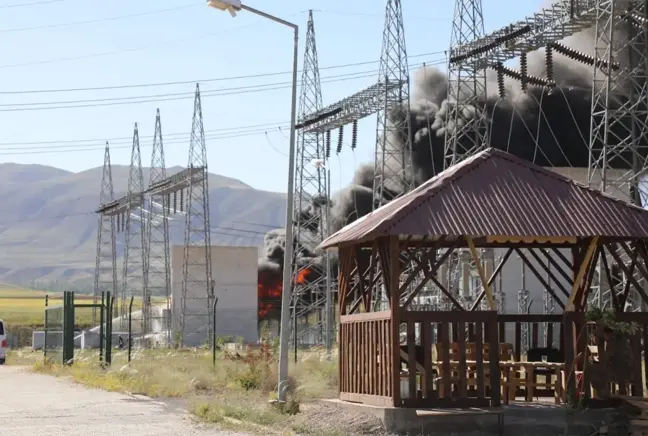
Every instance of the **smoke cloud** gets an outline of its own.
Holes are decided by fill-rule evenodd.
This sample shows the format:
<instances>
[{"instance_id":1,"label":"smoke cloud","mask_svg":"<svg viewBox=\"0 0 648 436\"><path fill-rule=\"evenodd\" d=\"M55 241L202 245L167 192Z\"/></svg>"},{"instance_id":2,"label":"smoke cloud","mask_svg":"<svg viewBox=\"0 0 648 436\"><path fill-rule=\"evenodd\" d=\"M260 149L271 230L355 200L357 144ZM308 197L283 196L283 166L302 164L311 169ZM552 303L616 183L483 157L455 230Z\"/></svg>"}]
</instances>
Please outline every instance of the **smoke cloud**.
<instances>
[{"instance_id":1,"label":"smoke cloud","mask_svg":"<svg viewBox=\"0 0 648 436\"><path fill-rule=\"evenodd\" d=\"M490 128L490 145L542 166L563 167L587 167L593 68L554 52L553 68L556 87L550 91L546 88L529 86L526 92L521 91L520 82L510 79L505 81L506 96L502 99L498 94L497 77L493 71L487 71L487 96L480 106L485 106ZM412 173L405 176L420 184L443 170L444 140L446 132L456 127L447 121L448 108L453 103L446 100L448 83L446 73L434 68L422 68L415 73L412 82L412 94L410 104L410 120L412 140ZM351 185L333 195L331 213L332 232L371 212L374 201L372 187L375 176L373 163L358 167ZM283 231L274 231L265 236L265 257L261 263L261 271L272 270L280 280L285 240ZM562 44L587 55L594 55L594 32L591 28L567 39ZM544 49L528 54L528 75L546 78L546 62ZM394 161L403 149L403 138L392 137L386 142L395 148L386 152L386 158L391 169L403 163ZM321 253L316 253L313 247L298 248L300 261L305 262L318 259ZM463 123L475 115L476 110L464 110ZM615 37L621 45L627 37L622 29ZM397 122L402 110L391 113L391 123ZM305 213L312 214L315 210L313 204ZM399 185L388 188L396 192L401 189ZM620 169L626 162L619 162ZM627 61L619 58L622 65Z\"/></svg>"}]
</instances>

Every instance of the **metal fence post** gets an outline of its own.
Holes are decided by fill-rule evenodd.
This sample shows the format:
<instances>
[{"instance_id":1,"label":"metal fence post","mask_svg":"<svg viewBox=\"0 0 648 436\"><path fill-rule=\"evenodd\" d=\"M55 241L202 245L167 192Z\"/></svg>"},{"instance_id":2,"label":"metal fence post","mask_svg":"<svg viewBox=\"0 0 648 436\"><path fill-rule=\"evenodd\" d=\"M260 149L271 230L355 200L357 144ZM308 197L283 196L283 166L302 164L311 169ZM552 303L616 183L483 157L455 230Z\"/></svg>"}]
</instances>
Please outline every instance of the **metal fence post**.
<instances>
[{"instance_id":1,"label":"metal fence post","mask_svg":"<svg viewBox=\"0 0 648 436\"><path fill-rule=\"evenodd\" d=\"M64 291L63 318L63 363L68 365L73 363L74 353L74 293L71 291Z\"/></svg>"},{"instance_id":2,"label":"metal fence post","mask_svg":"<svg viewBox=\"0 0 648 436\"><path fill-rule=\"evenodd\" d=\"M101 304L100 315L99 338L99 358L100 364L104 362L104 346L105 334L104 329L106 304L105 303L105 293L103 290L101 293Z\"/></svg>"},{"instance_id":3,"label":"metal fence post","mask_svg":"<svg viewBox=\"0 0 648 436\"><path fill-rule=\"evenodd\" d=\"M129 302L128 324L128 360L129 364L131 362L132 342L132 308L134 300L134 296L131 296L130 303Z\"/></svg>"},{"instance_id":4,"label":"metal fence post","mask_svg":"<svg viewBox=\"0 0 648 436\"><path fill-rule=\"evenodd\" d=\"M112 361L112 314L113 310L114 298L108 290L106 293L107 308L106 309L106 330L105 334L106 338L105 349L105 364L110 365Z\"/></svg>"},{"instance_id":5,"label":"metal fence post","mask_svg":"<svg viewBox=\"0 0 648 436\"><path fill-rule=\"evenodd\" d=\"M212 359L213 367L217 366L216 365L216 309L218 301L218 297L217 296L214 300L212 310L213 317L212 322Z\"/></svg>"},{"instance_id":6,"label":"metal fence post","mask_svg":"<svg viewBox=\"0 0 648 436\"><path fill-rule=\"evenodd\" d=\"M49 297L48 299L48 294L46 294L45 298L44 329L44 343L43 347L44 355L44 363L47 363L47 348L48 326L48 303Z\"/></svg>"},{"instance_id":7,"label":"metal fence post","mask_svg":"<svg viewBox=\"0 0 648 436\"><path fill-rule=\"evenodd\" d=\"M294 353L294 363L296 364L298 361L298 341L297 328L298 330L297 318L296 313L297 315L297 303L295 302L293 319L294 323L293 329Z\"/></svg>"}]
</instances>

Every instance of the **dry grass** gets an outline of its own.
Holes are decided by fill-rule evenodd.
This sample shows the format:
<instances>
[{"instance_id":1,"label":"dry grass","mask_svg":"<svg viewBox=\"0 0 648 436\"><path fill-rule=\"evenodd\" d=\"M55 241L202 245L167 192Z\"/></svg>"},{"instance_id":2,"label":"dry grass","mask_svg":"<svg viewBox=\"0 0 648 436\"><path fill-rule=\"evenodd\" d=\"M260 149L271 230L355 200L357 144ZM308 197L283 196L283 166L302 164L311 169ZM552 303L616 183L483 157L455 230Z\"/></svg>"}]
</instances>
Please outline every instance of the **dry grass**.
<instances>
[{"instance_id":1,"label":"dry grass","mask_svg":"<svg viewBox=\"0 0 648 436\"><path fill-rule=\"evenodd\" d=\"M266 353L256 350L241 353L243 360L233 360L220 351L213 367L211 351L203 349L179 350L144 350L135 352L131 363L127 363L127 353L122 351L113 354L113 365L105 370L98 365L96 352L76 352L75 365L67 366L43 364L42 353L20 352L15 351L8 357L11 364L30 363L35 371L71 379L87 386L109 390L158 397L173 397L186 399L189 410L203 420L228 426L243 426L247 430L266 434L270 431L279 434L306 434L316 436L335 436L343 434L367 434L351 432L336 425L335 412L327 420L318 415L316 422L309 422L309 416L317 412L321 414L321 408L312 406L317 399L337 397L337 358L328 359L325 352L314 351L301 353L298 364L292 363L290 370L291 379L288 403L280 408L270 405L270 400L276 398L277 376L276 351L267 346ZM297 413L300 408L303 413Z\"/></svg>"}]
</instances>

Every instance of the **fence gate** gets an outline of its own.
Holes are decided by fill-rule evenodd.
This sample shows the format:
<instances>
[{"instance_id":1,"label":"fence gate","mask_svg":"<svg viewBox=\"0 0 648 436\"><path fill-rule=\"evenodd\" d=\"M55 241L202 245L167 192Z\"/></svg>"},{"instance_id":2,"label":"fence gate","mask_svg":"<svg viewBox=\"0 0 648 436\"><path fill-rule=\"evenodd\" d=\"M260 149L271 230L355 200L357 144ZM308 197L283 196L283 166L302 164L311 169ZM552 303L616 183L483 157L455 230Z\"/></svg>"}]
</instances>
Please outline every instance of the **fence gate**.
<instances>
[{"instance_id":1,"label":"fence gate","mask_svg":"<svg viewBox=\"0 0 648 436\"><path fill-rule=\"evenodd\" d=\"M112 316L114 299L109 292L102 292L101 303L75 304L73 291L65 291L63 295L63 304L50 307L48 298L46 295L45 304L44 343L44 363L65 364L72 364L74 360L75 338L75 327L76 323L75 308L86 308L99 309L100 313L99 336L99 359L100 363L110 364L112 359Z\"/></svg>"}]
</instances>

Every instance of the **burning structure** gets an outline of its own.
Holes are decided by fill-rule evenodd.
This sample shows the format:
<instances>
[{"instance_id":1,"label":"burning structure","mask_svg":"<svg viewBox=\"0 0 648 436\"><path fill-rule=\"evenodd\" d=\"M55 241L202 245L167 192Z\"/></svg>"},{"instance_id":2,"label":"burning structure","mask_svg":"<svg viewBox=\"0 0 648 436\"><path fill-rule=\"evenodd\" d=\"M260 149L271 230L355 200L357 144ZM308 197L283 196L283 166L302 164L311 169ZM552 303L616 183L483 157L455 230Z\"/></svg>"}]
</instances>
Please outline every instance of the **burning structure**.
<instances>
[{"instance_id":1,"label":"burning structure","mask_svg":"<svg viewBox=\"0 0 648 436\"><path fill-rule=\"evenodd\" d=\"M444 169L446 154L445 135L469 122L483 110L488 126L488 141L490 146L501 149L542 166L557 169L581 169L578 181L597 183L601 182L587 179L591 150L602 147L599 143L590 144L590 129L594 119L592 95L598 95L599 89L593 89L593 82L602 87L602 82L594 80L594 65L603 48L594 28L588 28L539 50L524 55L516 69L504 67L488 70L485 77L485 94L477 97L475 107L463 109L458 118L452 119L448 116L456 102L448 99L448 81L446 73L434 68L424 67L414 73L412 83L413 92L408 107L394 106L387 116L387 126L408 126L407 130L384 128L383 148L377 147L376 160L389 162L390 170L402 178L402 183L393 183L385 190L377 193L373 181L386 175L379 173L386 166L369 163L358 167L351 184L330 198L330 231L334 232L353 221L371 212L377 204L381 204L402 193L402 186L418 185ZM268 232L265 238L263 255L259 265L259 296L264 318L278 316L281 292L281 283L285 238L282 230ZM614 28L615 44L619 47L633 47L624 52L613 46L617 69L627 69L631 62L638 62L631 52L637 47L645 45L646 31L638 32L637 23L645 23L646 11L641 11L639 20ZM635 151L623 150L607 160L607 169L616 170L621 174L645 167L647 151L645 128L635 134L638 145ZM296 266L320 262L323 271L324 256L301 239L296 241ZM609 127L611 141L623 142L633 128L631 117L616 119L616 125ZM637 87L636 83L620 81L610 97L610 110L627 103L628 87ZM314 198L301 213L311 215L322 208L321 198ZM317 233L318 229L310 219L309 225L301 230L303 234ZM459 89L459 98L470 98L471 89ZM336 267L333 261L331 267L334 277ZM315 279L306 274L302 280ZM389 4L401 2L390 0ZM618 4L629 2L618 0Z\"/></svg>"}]
</instances>

